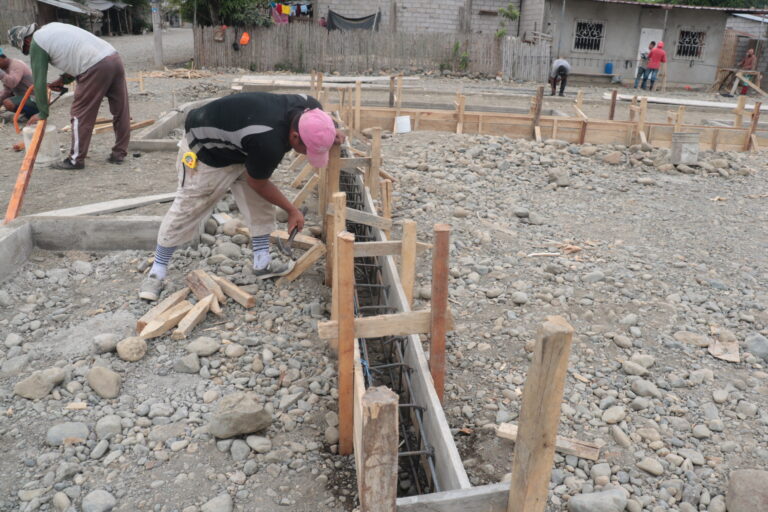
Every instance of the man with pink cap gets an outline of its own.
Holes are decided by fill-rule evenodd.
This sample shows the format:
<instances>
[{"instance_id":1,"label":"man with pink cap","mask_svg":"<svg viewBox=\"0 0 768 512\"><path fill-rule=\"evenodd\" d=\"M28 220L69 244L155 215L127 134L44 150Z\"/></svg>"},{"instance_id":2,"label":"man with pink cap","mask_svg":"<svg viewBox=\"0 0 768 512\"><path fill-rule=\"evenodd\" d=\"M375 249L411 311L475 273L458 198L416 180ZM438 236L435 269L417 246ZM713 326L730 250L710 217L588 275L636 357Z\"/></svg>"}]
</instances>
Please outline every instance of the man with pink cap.
<instances>
[{"instance_id":1,"label":"man with pink cap","mask_svg":"<svg viewBox=\"0 0 768 512\"><path fill-rule=\"evenodd\" d=\"M189 112L185 122L185 135L179 144L177 167L179 178L175 200L162 221L158 236L154 263L139 292L141 299L153 301L158 299L163 289L170 258L177 247L192 240L198 232L199 227L226 192L230 189L250 231L253 254L253 274L260 279L285 275L292 269L294 263L272 260L269 250L269 235L274 229L274 204L288 213L288 231L304 228L304 216L269 179L286 153L292 149L306 156L313 167L326 167L331 146L342 142L344 137L316 99L305 95L254 92L231 95L211 102Z\"/></svg>"}]
</instances>

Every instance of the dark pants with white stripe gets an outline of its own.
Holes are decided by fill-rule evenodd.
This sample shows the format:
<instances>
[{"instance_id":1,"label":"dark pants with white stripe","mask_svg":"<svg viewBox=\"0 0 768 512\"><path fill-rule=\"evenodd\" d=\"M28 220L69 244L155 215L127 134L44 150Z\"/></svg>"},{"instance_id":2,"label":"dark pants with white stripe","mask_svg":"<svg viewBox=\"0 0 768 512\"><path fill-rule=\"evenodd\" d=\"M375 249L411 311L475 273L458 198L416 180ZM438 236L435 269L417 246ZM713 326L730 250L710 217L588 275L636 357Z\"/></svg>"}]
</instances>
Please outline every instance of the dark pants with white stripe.
<instances>
[{"instance_id":1,"label":"dark pants with white stripe","mask_svg":"<svg viewBox=\"0 0 768 512\"><path fill-rule=\"evenodd\" d=\"M128 93L123 62L118 54L113 54L101 60L78 77L74 101L71 109L72 143L69 158L73 164L82 164L87 155L93 131L102 99L106 96L113 119L113 125L115 136L115 144L112 149L112 155L120 160L126 156L130 135L130 117L128 101Z\"/></svg>"}]
</instances>

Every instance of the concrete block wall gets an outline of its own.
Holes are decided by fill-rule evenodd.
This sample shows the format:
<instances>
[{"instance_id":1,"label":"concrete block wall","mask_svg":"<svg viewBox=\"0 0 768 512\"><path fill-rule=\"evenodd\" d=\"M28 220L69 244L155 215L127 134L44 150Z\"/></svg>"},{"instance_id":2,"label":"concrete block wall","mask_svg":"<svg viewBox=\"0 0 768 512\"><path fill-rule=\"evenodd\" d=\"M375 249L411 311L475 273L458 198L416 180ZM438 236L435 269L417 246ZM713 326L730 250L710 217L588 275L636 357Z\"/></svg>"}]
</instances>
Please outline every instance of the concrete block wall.
<instances>
[{"instance_id":1,"label":"concrete block wall","mask_svg":"<svg viewBox=\"0 0 768 512\"><path fill-rule=\"evenodd\" d=\"M546 6L546 0L525 0L522 5L518 36L524 40L528 41L533 39L532 32L545 32L549 31L544 26Z\"/></svg>"},{"instance_id":2,"label":"concrete block wall","mask_svg":"<svg viewBox=\"0 0 768 512\"><path fill-rule=\"evenodd\" d=\"M428 32L451 33L459 32L462 26L461 15L467 9L471 10L470 32L495 33L499 26L500 16L489 14L480 14L480 10L497 12L501 7L506 7L510 2L519 9L520 0L445 0L438 2L431 0L358 0L353 2L341 0L319 0L315 5L315 17L325 16L329 9L346 17L363 17L381 11L381 19L380 30L388 31L392 29L392 16L395 11L396 31L409 32ZM517 21L507 23L508 35L517 35Z\"/></svg>"}]
</instances>

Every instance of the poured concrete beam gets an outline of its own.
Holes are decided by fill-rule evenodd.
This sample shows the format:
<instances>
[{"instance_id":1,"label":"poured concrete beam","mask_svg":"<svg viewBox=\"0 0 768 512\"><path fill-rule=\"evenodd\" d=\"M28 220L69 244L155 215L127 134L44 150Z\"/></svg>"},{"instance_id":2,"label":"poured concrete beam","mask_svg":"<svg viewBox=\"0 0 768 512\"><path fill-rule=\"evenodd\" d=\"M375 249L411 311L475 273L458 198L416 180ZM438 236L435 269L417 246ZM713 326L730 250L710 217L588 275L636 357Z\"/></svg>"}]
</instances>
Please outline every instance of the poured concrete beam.
<instances>
[{"instance_id":1,"label":"poured concrete beam","mask_svg":"<svg viewBox=\"0 0 768 512\"><path fill-rule=\"evenodd\" d=\"M170 193L158 194L133 198L120 199L56 210L49 211L31 215L30 217L71 216L100 215L128 210L158 203L173 201L176 195L175 191Z\"/></svg>"},{"instance_id":2,"label":"poured concrete beam","mask_svg":"<svg viewBox=\"0 0 768 512\"><path fill-rule=\"evenodd\" d=\"M510 484L505 482L466 489L454 490L444 492L400 498L397 501L397 512L505 512L507 508Z\"/></svg>"},{"instance_id":3,"label":"poured concrete beam","mask_svg":"<svg viewBox=\"0 0 768 512\"><path fill-rule=\"evenodd\" d=\"M76 217L32 217L26 218L31 225L32 234L35 246L47 250L149 250L154 249L162 217L156 216L93 217L80 216Z\"/></svg>"},{"instance_id":4,"label":"poured concrete beam","mask_svg":"<svg viewBox=\"0 0 768 512\"><path fill-rule=\"evenodd\" d=\"M34 247L32 229L28 222L14 222L12 226L4 226L0 227L0 283L13 274L26 262Z\"/></svg>"}]
</instances>

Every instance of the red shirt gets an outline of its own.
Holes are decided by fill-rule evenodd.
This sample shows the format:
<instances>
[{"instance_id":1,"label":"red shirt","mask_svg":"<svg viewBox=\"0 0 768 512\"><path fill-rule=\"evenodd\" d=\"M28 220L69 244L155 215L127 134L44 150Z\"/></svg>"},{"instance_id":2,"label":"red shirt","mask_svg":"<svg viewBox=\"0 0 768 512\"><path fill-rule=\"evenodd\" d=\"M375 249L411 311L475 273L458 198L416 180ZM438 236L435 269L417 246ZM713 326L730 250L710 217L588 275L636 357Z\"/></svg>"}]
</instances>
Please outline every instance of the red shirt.
<instances>
[{"instance_id":1,"label":"red shirt","mask_svg":"<svg viewBox=\"0 0 768 512\"><path fill-rule=\"evenodd\" d=\"M651 50L648 56L648 69L659 69L662 62L667 62L666 56L666 52L660 48L656 47L652 50Z\"/></svg>"}]
</instances>

